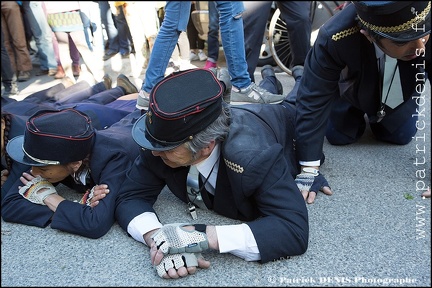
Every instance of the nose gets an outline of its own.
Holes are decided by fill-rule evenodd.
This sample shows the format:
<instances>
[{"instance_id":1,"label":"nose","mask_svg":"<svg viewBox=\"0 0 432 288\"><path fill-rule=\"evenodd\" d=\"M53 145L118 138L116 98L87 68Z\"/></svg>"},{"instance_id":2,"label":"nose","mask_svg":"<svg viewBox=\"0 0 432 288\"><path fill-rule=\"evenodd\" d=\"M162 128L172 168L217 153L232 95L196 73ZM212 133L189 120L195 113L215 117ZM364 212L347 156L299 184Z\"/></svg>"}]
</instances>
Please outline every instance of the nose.
<instances>
[{"instance_id":1,"label":"nose","mask_svg":"<svg viewBox=\"0 0 432 288\"><path fill-rule=\"evenodd\" d=\"M152 150L152 154L155 156L159 156L164 152L162 151L158 151Z\"/></svg>"},{"instance_id":2,"label":"nose","mask_svg":"<svg viewBox=\"0 0 432 288\"><path fill-rule=\"evenodd\" d=\"M41 175L40 170L38 167L34 166L30 169L32 170L30 171L33 176L36 176Z\"/></svg>"}]
</instances>

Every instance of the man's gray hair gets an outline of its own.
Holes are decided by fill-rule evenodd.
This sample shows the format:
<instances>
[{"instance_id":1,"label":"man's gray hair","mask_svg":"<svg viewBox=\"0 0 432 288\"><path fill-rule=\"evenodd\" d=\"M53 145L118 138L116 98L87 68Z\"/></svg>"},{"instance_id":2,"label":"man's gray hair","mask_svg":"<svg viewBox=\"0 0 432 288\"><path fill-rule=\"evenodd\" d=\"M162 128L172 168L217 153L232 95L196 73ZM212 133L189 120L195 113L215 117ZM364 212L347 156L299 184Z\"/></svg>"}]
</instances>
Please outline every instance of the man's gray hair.
<instances>
[{"instance_id":1,"label":"man's gray hair","mask_svg":"<svg viewBox=\"0 0 432 288\"><path fill-rule=\"evenodd\" d=\"M208 146L213 139L217 142L221 142L225 140L228 134L229 130L229 126L231 119L231 114L230 109L228 105L222 105L222 109L220 114L217 119L206 128L202 131L198 133L194 136L192 140L185 143L188 148L193 153L194 157L198 151Z\"/></svg>"}]
</instances>

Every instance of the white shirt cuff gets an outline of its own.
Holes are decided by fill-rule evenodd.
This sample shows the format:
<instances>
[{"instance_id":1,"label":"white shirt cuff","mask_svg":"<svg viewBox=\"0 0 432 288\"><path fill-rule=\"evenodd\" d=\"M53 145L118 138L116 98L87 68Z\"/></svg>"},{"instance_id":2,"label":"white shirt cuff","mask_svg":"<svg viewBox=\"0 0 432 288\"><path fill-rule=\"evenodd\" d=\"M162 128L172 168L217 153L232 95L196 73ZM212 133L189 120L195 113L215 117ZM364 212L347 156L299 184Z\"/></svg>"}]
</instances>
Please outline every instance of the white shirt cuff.
<instances>
[{"instance_id":1,"label":"white shirt cuff","mask_svg":"<svg viewBox=\"0 0 432 288\"><path fill-rule=\"evenodd\" d=\"M137 216L128 224L127 231L134 239L147 245L144 240L143 235L152 230L160 228L163 226L159 221L157 218L156 214L152 212L146 212Z\"/></svg>"},{"instance_id":2,"label":"white shirt cuff","mask_svg":"<svg viewBox=\"0 0 432 288\"><path fill-rule=\"evenodd\" d=\"M216 229L220 253L230 253L247 261L257 261L261 259L259 251L255 239L251 230L248 225L243 223L244 224L233 225L215 226Z\"/></svg>"},{"instance_id":3,"label":"white shirt cuff","mask_svg":"<svg viewBox=\"0 0 432 288\"><path fill-rule=\"evenodd\" d=\"M303 166L312 166L319 167L321 163L320 164L320 160L315 160L317 161L299 161L299 164Z\"/></svg>"}]
</instances>

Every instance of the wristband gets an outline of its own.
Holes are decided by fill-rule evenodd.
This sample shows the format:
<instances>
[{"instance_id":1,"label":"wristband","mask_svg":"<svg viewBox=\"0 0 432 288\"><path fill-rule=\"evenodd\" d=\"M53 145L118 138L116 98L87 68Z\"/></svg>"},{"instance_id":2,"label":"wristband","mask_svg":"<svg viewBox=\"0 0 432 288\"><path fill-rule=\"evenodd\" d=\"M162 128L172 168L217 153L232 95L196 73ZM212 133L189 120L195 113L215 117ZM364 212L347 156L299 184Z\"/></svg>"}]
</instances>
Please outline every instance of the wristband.
<instances>
[{"instance_id":1,"label":"wristband","mask_svg":"<svg viewBox=\"0 0 432 288\"><path fill-rule=\"evenodd\" d=\"M319 170L316 169L311 167L304 167L303 169L302 167L302 172L305 173L312 174L314 176L318 176L319 174Z\"/></svg>"}]
</instances>

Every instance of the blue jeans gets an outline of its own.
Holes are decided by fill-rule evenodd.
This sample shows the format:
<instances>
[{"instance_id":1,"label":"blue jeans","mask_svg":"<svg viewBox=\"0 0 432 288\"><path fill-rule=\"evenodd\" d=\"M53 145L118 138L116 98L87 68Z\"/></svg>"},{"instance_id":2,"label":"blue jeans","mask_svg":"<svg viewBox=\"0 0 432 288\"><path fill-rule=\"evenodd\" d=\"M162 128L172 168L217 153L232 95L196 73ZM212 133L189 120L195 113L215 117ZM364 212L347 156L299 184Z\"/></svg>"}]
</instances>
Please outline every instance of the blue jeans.
<instances>
[{"instance_id":1,"label":"blue jeans","mask_svg":"<svg viewBox=\"0 0 432 288\"><path fill-rule=\"evenodd\" d=\"M118 33L119 51L122 55L131 52L132 37L130 32L129 27L124 14L123 7L117 7L118 11L118 15L114 16L115 22L117 26Z\"/></svg>"},{"instance_id":2,"label":"blue jeans","mask_svg":"<svg viewBox=\"0 0 432 288\"><path fill-rule=\"evenodd\" d=\"M181 31L186 31L190 13L191 5L190 1L167 1L165 7L165 16L159 31L155 40L142 88L145 92L150 92L153 87L161 80L162 80L170 58L178 42L179 35Z\"/></svg>"},{"instance_id":3,"label":"blue jeans","mask_svg":"<svg viewBox=\"0 0 432 288\"><path fill-rule=\"evenodd\" d=\"M31 28L35 41L38 51L38 55L40 62L40 69L42 70L57 69L57 62L55 56L52 39L52 30L48 24L42 4L42 2L38 1L23 1L23 7L26 16Z\"/></svg>"},{"instance_id":4,"label":"blue jeans","mask_svg":"<svg viewBox=\"0 0 432 288\"><path fill-rule=\"evenodd\" d=\"M84 28L84 32L87 44L90 50L93 51L93 46L90 34L92 34L91 33L90 26L92 25L91 21L87 15L84 12L80 11L81 20L82 20ZM90 30L90 33L89 32Z\"/></svg>"},{"instance_id":5,"label":"blue jeans","mask_svg":"<svg viewBox=\"0 0 432 288\"><path fill-rule=\"evenodd\" d=\"M209 27L207 43L208 45L208 51L207 55L209 60L214 63L217 63L218 58L219 54L219 13L216 7L216 5L215 1L208 1L209 23Z\"/></svg>"},{"instance_id":6,"label":"blue jeans","mask_svg":"<svg viewBox=\"0 0 432 288\"><path fill-rule=\"evenodd\" d=\"M215 1L218 9L220 18L219 22L220 24L221 38L228 69L231 79L232 86L239 88L246 88L252 83L247 70L248 68L245 55L243 22L241 14L244 10L244 6L242 1Z\"/></svg>"},{"instance_id":7,"label":"blue jeans","mask_svg":"<svg viewBox=\"0 0 432 288\"><path fill-rule=\"evenodd\" d=\"M118 31L115 25L111 10L108 1L98 1L100 11L101 21L101 22L104 26L107 35L108 41L108 50L116 52L120 51L119 50L118 35Z\"/></svg>"},{"instance_id":8,"label":"blue jeans","mask_svg":"<svg viewBox=\"0 0 432 288\"><path fill-rule=\"evenodd\" d=\"M178 41L180 32L186 30L189 19L191 5L190 1L166 1L165 14L163 22L155 41L149 62L142 88L145 91L149 93L154 86L161 80L162 80L170 58ZM246 88L252 83L247 70L247 65L245 57L244 44L243 21L240 14L244 11L243 1L215 1L220 17L220 26L222 42L228 69L231 79L232 85L237 88Z\"/></svg>"}]
</instances>

